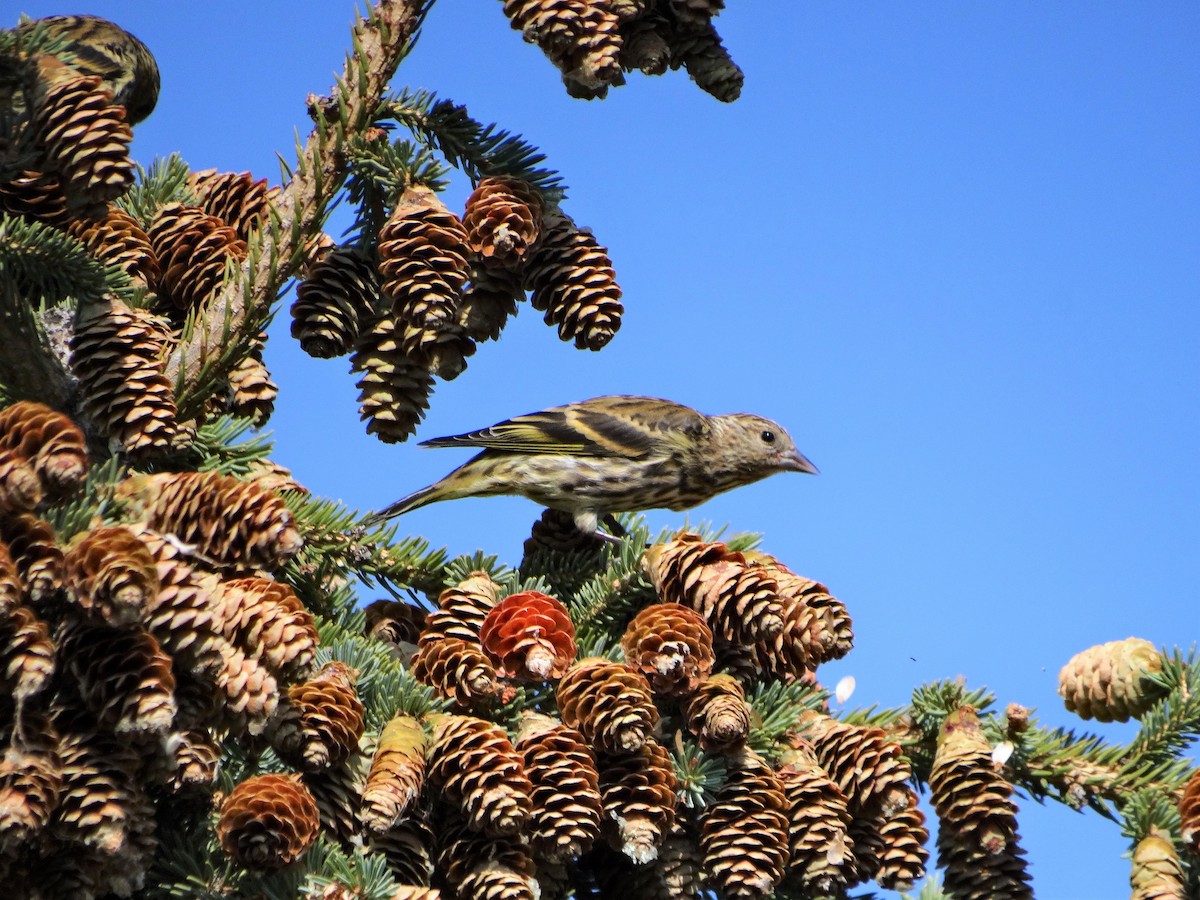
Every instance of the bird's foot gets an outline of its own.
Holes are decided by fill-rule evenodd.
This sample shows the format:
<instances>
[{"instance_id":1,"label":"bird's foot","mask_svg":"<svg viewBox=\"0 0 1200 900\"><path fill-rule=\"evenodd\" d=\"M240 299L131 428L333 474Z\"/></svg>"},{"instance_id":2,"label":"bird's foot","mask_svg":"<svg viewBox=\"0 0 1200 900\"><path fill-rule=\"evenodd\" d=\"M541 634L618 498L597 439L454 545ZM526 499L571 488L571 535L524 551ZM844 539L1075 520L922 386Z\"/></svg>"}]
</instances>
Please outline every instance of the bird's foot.
<instances>
[{"instance_id":1,"label":"bird's foot","mask_svg":"<svg viewBox=\"0 0 1200 900\"><path fill-rule=\"evenodd\" d=\"M608 513L603 516L600 522L607 531L609 536L619 540L627 536L627 532L613 513Z\"/></svg>"}]
</instances>

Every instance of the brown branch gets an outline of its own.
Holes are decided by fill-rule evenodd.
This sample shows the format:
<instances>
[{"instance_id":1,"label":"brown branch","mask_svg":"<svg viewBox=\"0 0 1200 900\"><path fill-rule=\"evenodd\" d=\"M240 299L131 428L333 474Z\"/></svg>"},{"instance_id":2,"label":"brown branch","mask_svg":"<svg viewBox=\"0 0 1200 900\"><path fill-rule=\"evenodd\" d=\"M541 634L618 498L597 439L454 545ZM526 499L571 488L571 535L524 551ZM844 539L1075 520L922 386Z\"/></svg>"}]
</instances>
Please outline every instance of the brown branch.
<instances>
[{"instance_id":1,"label":"brown branch","mask_svg":"<svg viewBox=\"0 0 1200 900\"><path fill-rule=\"evenodd\" d=\"M387 87L408 49L429 5L429 0L379 0L366 19L358 19L353 30L353 49L334 88L328 116L318 116L318 122L300 151L298 169L273 200L269 223L262 228L237 276L228 278L221 292L213 301L188 341L176 348L167 361L166 373L175 384L193 385L212 353L219 352L223 343L244 329L246 324L265 321L287 282L303 259L305 248L321 231L330 202L345 181L346 163L342 150L347 130L357 131L366 127L371 121Z\"/></svg>"}]
</instances>

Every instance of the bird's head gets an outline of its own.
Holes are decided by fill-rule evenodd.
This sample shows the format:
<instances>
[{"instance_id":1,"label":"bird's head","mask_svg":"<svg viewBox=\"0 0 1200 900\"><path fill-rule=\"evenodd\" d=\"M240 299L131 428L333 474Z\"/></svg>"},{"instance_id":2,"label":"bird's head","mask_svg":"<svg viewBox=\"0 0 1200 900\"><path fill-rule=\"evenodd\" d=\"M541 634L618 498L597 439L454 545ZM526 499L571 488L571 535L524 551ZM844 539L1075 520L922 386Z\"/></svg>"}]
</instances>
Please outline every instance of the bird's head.
<instances>
[{"instance_id":1,"label":"bird's head","mask_svg":"<svg viewBox=\"0 0 1200 900\"><path fill-rule=\"evenodd\" d=\"M778 472L792 471L818 475L818 469L797 448L790 434L776 422L757 415L740 413L712 417L713 435L712 450L716 471L748 483Z\"/></svg>"}]
</instances>

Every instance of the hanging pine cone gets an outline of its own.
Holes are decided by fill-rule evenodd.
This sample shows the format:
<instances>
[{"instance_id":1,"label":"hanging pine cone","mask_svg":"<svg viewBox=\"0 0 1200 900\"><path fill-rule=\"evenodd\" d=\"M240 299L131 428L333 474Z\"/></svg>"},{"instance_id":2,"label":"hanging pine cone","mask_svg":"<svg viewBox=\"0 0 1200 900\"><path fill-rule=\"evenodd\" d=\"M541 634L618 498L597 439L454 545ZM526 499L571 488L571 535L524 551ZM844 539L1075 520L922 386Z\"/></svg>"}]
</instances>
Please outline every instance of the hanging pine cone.
<instances>
[{"instance_id":1,"label":"hanging pine cone","mask_svg":"<svg viewBox=\"0 0 1200 900\"><path fill-rule=\"evenodd\" d=\"M26 721L18 734L14 729L0 728L0 745L4 748L0 762L0 857L6 849L30 838L47 826L58 803L62 787L62 770L58 736L51 723L41 715Z\"/></svg>"},{"instance_id":2,"label":"hanging pine cone","mask_svg":"<svg viewBox=\"0 0 1200 900\"><path fill-rule=\"evenodd\" d=\"M517 272L501 269L490 269L478 261L473 261L470 270L470 282L464 291L457 311L456 320L468 338L477 342L497 339L509 318L517 314L517 303L525 298L521 275Z\"/></svg>"},{"instance_id":3,"label":"hanging pine cone","mask_svg":"<svg viewBox=\"0 0 1200 900\"><path fill-rule=\"evenodd\" d=\"M302 773L301 779L312 795L316 803L322 830L346 848L359 844L362 839L363 824L360 816L363 795L375 742L370 737L364 737L359 744L341 764L330 768Z\"/></svg>"},{"instance_id":4,"label":"hanging pine cone","mask_svg":"<svg viewBox=\"0 0 1200 900\"><path fill-rule=\"evenodd\" d=\"M250 483L216 473L185 473L133 476L118 484L117 495L150 528L196 546L198 552L216 565L271 569L280 565L300 550L303 541L283 500L273 493Z\"/></svg>"},{"instance_id":5,"label":"hanging pine cone","mask_svg":"<svg viewBox=\"0 0 1200 900\"><path fill-rule=\"evenodd\" d=\"M540 233L544 202L539 191L527 182L515 177L501 175L482 178L467 200L462 222L466 230L470 247L488 269L496 268L517 271L530 248L536 241Z\"/></svg>"},{"instance_id":6,"label":"hanging pine cone","mask_svg":"<svg viewBox=\"0 0 1200 900\"><path fill-rule=\"evenodd\" d=\"M451 896L476 900L538 900L540 893L535 874L535 867L526 850L515 837L500 838L475 832L460 820L442 824L436 837L439 848L436 870Z\"/></svg>"},{"instance_id":7,"label":"hanging pine cone","mask_svg":"<svg viewBox=\"0 0 1200 900\"><path fill-rule=\"evenodd\" d=\"M411 671L414 678L434 688L438 695L450 701L460 710L482 712L495 708L501 701L503 694L497 671L478 643L465 641L456 636L428 642L412 659Z\"/></svg>"},{"instance_id":8,"label":"hanging pine cone","mask_svg":"<svg viewBox=\"0 0 1200 900\"><path fill-rule=\"evenodd\" d=\"M689 821L683 816L677 816L669 834L658 849L658 857L651 864L639 865L623 854L602 844L587 858L588 866L594 875L602 897L627 897L639 900L696 900L705 895L702 880L702 858L697 838Z\"/></svg>"},{"instance_id":9,"label":"hanging pine cone","mask_svg":"<svg viewBox=\"0 0 1200 900\"><path fill-rule=\"evenodd\" d=\"M114 625L129 625L142 621L150 603L157 597L160 586L155 561L146 545L129 529L118 526L102 526L80 534L65 553L65 571L69 597L81 608L99 619Z\"/></svg>"},{"instance_id":10,"label":"hanging pine cone","mask_svg":"<svg viewBox=\"0 0 1200 900\"><path fill-rule=\"evenodd\" d=\"M820 765L810 744L803 740L797 740L779 756L781 767L777 772L788 801L789 838L787 878L805 892L819 895L832 894L848 882L847 869L853 865L853 843L847 833L852 820L844 795Z\"/></svg>"},{"instance_id":11,"label":"hanging pine cone","mask_svg":"<svg viewBox=\"0 0 1200 900\"><path fill-rule=\"evenodd\" d=\"M407 662L410 648L416 645L424 625L427 613L424 609L413 604L387 599L377 599L364 607L365 625L365 634L389 645Z\"/></svg>"},{"instance_id":12,"label":"hanging pine cone","mask_svg":"<svg viewBox=\"0 0 1200 900\"><path fill-rule=\"evenodd\" d=\"M364 707L358 697L354 687L358 672L344 663L333 661L325 664L309 681L288 688L286 701L280 708L271 741L282 759L307 771L326 769L340 765L358 744L364 730Z\"/></svg>"},{"instance_id":13,"label":"hanging pine cone","mask_svg":"<svg viewBox=\"0 0 1200 900\"><path fill-rule=\"evenodd\" d=\"M1162 658L1151 642L1131 637L1121 641L1115 641L1093 647L1076 655L1064 666L1059 675L1059 694L1063 697L1067 709L1086 719L1094 718L1100 722L1127 721L1131 717L1138 718L1168 691L1164 686L1155 681L1155 677L1162 669Z\"/></svg>"},{"instance_id":14,"label":"hanging pine cone","mask_svg":"<svg viewBox=\"0 0 1200 900\"><path fill-rule=\"evenodd\" d=\"M42 502L43 495L39 479L30 463L10 450L0 448L0 512L7 513L30 512Z\"/></svg>"},{"instance_id":15,"label":"hanging pine cone","mask_svg":"<svg viewBox=\"0 0 1200 900\"><path fill-rule=\"evenodd\" d=\"M273 381L263 361L265 334L261 333L252 342L247 353L228 373L230 388L229 409L236 416L250 419L258 426L263 425L273 413L275 400L278 395L278 387Z\"/></svg>"},{"instance_id":16,"label":"hanging pine cone","mask_svg":"<svg viewBox=\"0 0 1200 900\"><path fill-rule=\"evenodd\" d=\"M1179 803L1179 810L1181 822L1181 835L1183 842L1195 855L1200 856L1200 768L1192 774L1183 791Z\"/></svg>"},{"instance_id":17,"label":"hanging pine cone","mask_svg":"<svg viewBox=\"0 0 1200 900\"><path fill-rule=\"evenodd\" d=\"M0 516L0 541L4 541L29 601L38 606L45 606L60 595L65 583L65 567L63 551L57 546L54 530L49 523L30 513Z\"/></svg>"},{"instance_id":18,"label":"hanging pine cone","mask_svg":"<svg viewBox=\"0 0 1200 900\"><path fill-rule=\"evenodd\" d=\"M1152 826L1148 834L1139 841L1133 850L1130 880L1133 890L1130 900L1186 900L1190 895L1187 889L1186 877L1174 844L1169 833L1160 828Z\"/></svg>"},{"instance_id":19,"label":"hanging pine cone","mask_svg":"<svg viewBox=\"0 0 1200 900\"><path fill-rule=\"evenodd\" d=\"M158 319L145 311L131 309L115 299L81 306L70 343L70 368L79 380L83 404L88 416L108 438L127 453L135 455L161 453L170 449L177 439L176 408L173 389L164 372L163 358L168 336Z\"/></svg>"},{"instance_id":20,"label":"hanging pine cone","mask_svg":"<svg viewBox=\"0 0 1200 900\"><path fill-rule=\"evenodd\" d=\"M480 628L479 641L501 676L521 681L546 681L560 678L576 657L575 630L566 609L559 600L536 591L523 591L508 596L489 611Z\"/></svg>"},{"instance_id":21,"label":"hanging pine cone","mask_svg":"<svg viewBox=\"0 0 1200 900\"><path fill-rule=\"evenodd\" d=\"M117 733L166 734L177 712L174 696L175 682L170 659L151 635L139 629L117 629L101 625L76 624L62 628L59 636L60 658L66 672L73 680L80 696L96 719Z\"/></svg>"},{"instance_id":22,"label":"hanging pine cone","mask_svg":"<svg viewBox=\"0 0 1200 900\"><path fill-rule=\"evenodd\" d=\"M301 784L298 776L267 774L250 778L238 784L224 801L216 827L221 846L225 853L240 864L253 869L273 869L288 865L300 858L315 842L319 828L318 810L310 792Z\"/></svg>"},{"instance_id":23,"label":"hanging pine cone","mask_svg":"<svg viewBox=\"0 0 1200 900\"><path fill-rule=\"evenodd\" d=\"M71 205L80 208L103 205L125 193L134 182L134 166L128 154L133 132L125 120L125 109L112 104L113 93L103 86L99 76L83 76L48 84L41 82L34 98L32 124L35 136L52 168L60 174L64 191Z\"/></svg>"},{"instance_id":24,"label":"hanging pine cone","mask_svg":"<svg viewBox=\"0 0 1200 900\"><path fill-rule=\"evenodd\" d=\"M601 753L597 760L605 836L610 846L638 864L648 864L657 857L659 848L670 832L675 819L677 779L670 754L657 741L648 740L635 752L613 754Z\"/></svg>"},{"instance_id":25,"label":"hanging pine cone","mask_svg":"<svg viewBox=\"0 0 1200 900\"><path fill-rule=\"evenodd\" d=\"M296 288L296 298L291 308L291 334L307 354L319 358L331 358L346 354L353 348L365 322L373 318L373 303L380 292L378 271L372 261L355 247L334 247L320 257Z\"/></svg>"},{"instance_id":26,"label":"hanging pine cone","mask_svg":"<svg viewBox=\"0 0 1200 900\"><path fill-rule=\"evenodd\" d=\"M622 292L615 280L615 274L606 249L597 243L590 230L580 228L559 209L551 209L544 215L541 236L527 259L524 284L531 292L531 305L545 313L545 323L557 326L560 340L573 340L579 349L599 350L609 342L620 327L623 308L620 299Z\"/></svg>"},{"instance_id":27,"label":"hanging pine cone","mask_svg":"<svg viewBox=\"0 0 1200 900\"><path fill-rule=\"evenodd\" d=\"M452 378L465 368L465 358L474 352L473 342L466 338L456 320L456 311L469 270L467 234L460 220L446 209L433 191L415 184L405 191L392 215L378 233L378 250L381 291L392 301L392 312L400 327L400 347L404 354L445 378Z\"/></svg>"},{"instance_id":28,"label":"hanging pine cone","mask_svg":"<svg viewBox=\"0 0 1200 900\"><path fill-rule=\"evenodd\" d=\"M640 671L647 679L656 695L684 697L694 693L704 679L711 674L714 662L711 632L700 613L676 603L662 603L644 607L628 625L621 639L621 645L627 662Z\"/></svg>"},{"instance_id":29,"label":"hanging pine cone","mask_svg":"<svg viewBox=\"0 0 1200 900\"><path fill-rule=\"evenodd\" d=\"M667 37L671 52L671 68L676 69L683 66L695 84L721 102L730 103L739 98L744 82L744 72L734 63L711 22L696 28L683 27L670 30Z\"/></svg>"},{"instance_id":30,"label":"hanging pine cone","mask_svg":"<svg viewBox=\"0 0 1200 900\"><path fill-rule=\"evenodd\" d=\"M259 577L249 577L224 581L221 585L222 607L221 617L226 637L269 668L274 674L290 677L308 670L314 659L319 637L313 617L291 587L281 582Z\"/></svg>"},{"instance_id":31,"label":"hanging pine cone","mask_svg":"<svg viewBox=\"0 0 1200 900\"><path fill-rule=\"evenodd\" d=\"M579 730L590 745L601 751L613 753L634 753L648 740L659 719L649 686L644 677L628 666L612 662L601 657L590 657L578 661L564 674L557 687L556 696L560 715L564 724Z\"/></svg>"},{"instance_id":32,"label":"hanging pine cone","mask_svg":"<svg viewBox=\"0 0 1200 900\"><path fill-rule=\"evenodd\" d=\"M748 563L765 567L775 579L784 608L784 628L780 635L765 642L764 648L770 661L767 668L768 674L797 677L825 662L844 657L853 645L852 621L844 605L830 594L824 585L795 574L771 555L757 551L748 551L743 554Z\"/></svg>"},{"instance_id":33,"label":"hanging pine cone","mask_svg":"<svg viewBox=\"0 0 1200 900\"><path fill-rule=\"evenodd\" d=\"M604 96L608 86L622 84L623 80L617 58L620 51L619 19L607 6L589 3L582 0L504 0L504 11L514 29L521 31L527 42L536 43L562 73L569 89L576 84L582 91L571 95L589 98Z\"/></svg>"},{"instance_id":34,"label":"hanging pine cone","mask_svg":"<svg viewBox=\"0 0 1200 900\"><path fill-rule=\"evenodd\" d=\"M941 729L929 783L933 802L939 818L938 850L940 867L944 869L945 890L954 896L970 900L989 898L1032 898L1023 852L1018 843L1015 803L1011 799L1013 788L994 767L992 750L973 709L964 707L947 717Z\"/></svg>"},{"instance_id":35,"label":"hanging pine cone","mask_svg":"<svg viewBox=\"0 0 1200 900\"><path fill-rule=\"evenodd\" d=\"M682 711L689 731L697 737L703 749L711 751L727 751L743 743L748 736L751 720L751 710L745 698L744 688L736 679L726 673L714 673L707 677L683 706Z\"/></svg>"},{"instance_id":36,"label":"hanging pine cone","mask_svg":"<svg viewBox=\"0 0 1200 900\"><path fill-rule=\"evenodd\" d=\"M221 748L208 729L189 729L169 735L167 743L172 765L168 775L164 780L166 788L173 793L181 793L189 791L203 792L211 789L217 777L221 756Z\"/></svg>"},{"instance_id":37,"label":"hanging pine cone","mask_svg":"<svg viewBox=\"0 0 1200 900\"><path fill-rule=\"evenodd\" d=\"M531 785L524 771L522 759L510 742L503 728L487 721L469 716L443 715L436 720L428 758L427 781L443 801L462 813L471 829L493 837L513 836L519 833L529 818Z\"/></svg>"},{"instance_id":38,"label":"hanging pine cone","mask_svg":"<svg viewBox=\"0 0 1200 900\"><path fill-rule=\"evenodd\" d=\"M419 639L421 646L445 637L456 637L465 641L479 644L480 629L488 613L497 604L497 585L486 572L477 571L470 574L464 581L441 592L438 598L438 609L429 614Z\"/></svg>"},{"instance_id":39,"label":"hanging pine cone","mask_svg":"<svg viewBox=\"0 0 1200 900\"><path fill-rule=\"evenodd\" d=\"M689 27L703 27L724 8L724 0L669 0L669 5L680 24Z\"/></svg>"},{"instance_id":40,"label":"hanging pine cone","mask_svg":"<svg viewBox=\"0 0 1200 900\"><path fill-rule=\"evenodd\" d=\"M220 219L235 230L240 240L249 241L250 237L260 226L267 211L269 191L266 179L254 180L250 172L234 173L208 169L190 173L188 185L196 195L199 206L205 213Z\"/></svg>"},{"instance_id":41,"label":"hanging pine cone","mask_svg":"<svg viewBox=\"0 0 1200 900\"><path fill-rule=\"evenodd\" d=\"M671 29L666 17L657 12L651 13L623 21L620 30L622 41L621 53L619 59L622 69L627 72L638 70L649 76L658 76L666 72L670 62L671 53L666 37Z\"/></svg>"},{"instance_id":42,"label":"hanging pine cone","mask_svg":"<svg viewBox=\"0 0 1200 900\"><path fill-rule=\"evenodd\" d=\"M234 730L245 730L254 735L261 734L277 711L279 700L278 682L268 669L232 644L227 644L221 658L221 667L213 678L222 698L221 714L224 725Z\"/></svg>"},{"instance_id":43,"label":"hanging pine cone","mask_svg":"<svg viewBox=\"0 0 1200 900\"><path fill-rule=\"evenodd\" d=\"M16 606L20 604L23 594L23 588L21 584L19 572L6 543L0 538L0 619L7 617Z\"/></svg>"},{"instance_id":44,"label":"hanging pine cone","mask_svg":"<svg viewBox=\"0 0 1200 900\"><path fill-rule=\"evenodd\" d=\"M924 877L929 854L926 845L929 835L924 815L918 806L918 797L910 787L907 807L884 821L879 834L882 846L879 856L879 867L874 876L879 885L887 890L910 891L918 881Z\"/></svg>"},{"instance_id":45,"label":"hanging pine cone","mask_svg":"<svg viewBox=\"0 0 1200 900\"><path fill-rule=\"evenodd\" d=\"M425 779L425 753L428 741L420 722L409 715L398 715L389 721L382 730L362 796L361 822L373 833L385 833L402 817L419 795Z\"/></svg>"},{"instance_id":46,"label":"hanging pine cone","mask_svg":"<svg viewBox=\"0 0 1200 900\"><path fill-rule=\"evenodd\" d=\"M5 696L19 702L42 691L48 684L56 669L55 646L51 640L48 627L29 607L15 606L0 621L0 684Z\"/></svg>"},{"instance_id":47,"label":"hanging pine cone","mask_svg":"<svg viewBox=\"0 0 1200 900\"><path fill-rule=\"evenodd\" d=\"M433 853L436 840L432 830L420 814L407 817L383 834L368 834L367 846L371 851L380 853L385 859L394 878L401 884L424 887L430 884L434 871Z\"/></svg>"},{"instance_id":48,"label":"hanging pine cone","mask_svg":"<svg viewBox=\"0 0 1200 900\"><path fill-rule=\"evenodd\" d=\"M733 759L725 782L717 792L713 802L704 809L700 819L700 844L704 857L705 872L725 898L769 898L782 879L788 855L789 822L787 797L782 784L768 765L752 751L743 750Z\"/></svg>"},{"instance_id":49,"label":"hanging pine cone","mask_svg":"<svg viewBox=\"0 0 1200 900\"><path fill-rule=\"evenodd\" d=\"M783 608L774 576L761 566L748 564L742 554L730 551L722 542L706 542L698 535L684 533L669 541L651 546L645 552L642 565L662 601L680 603L702 613L716 638L730 644L747 644L779 634L783 626Z\"/></svg>"},{"instance_id":50,"label":"hanging pine cone","mask_svg":"<svg viewBox=\"0 0 1200 900\"><path fill-rule=\"evenodd\" d=\"M161 269L147 234L133 217L123 210L110 204L102 217L74 219L67 224L68 233L80 240L91 255L104 264L117 267L128 275L137 287L154 287L161 276Z\"/></svg>"},{"instance_id":51,"label":"hanging pine cone","mask_svg":"<svg viewBox=\"0 0 1200 900\"><path fill-rule=\"evenodd\" d=\"M70 219L61 181L57 175L24 169L7 181L0 181L0 211L27 219L42 222L55 227L64 227Z\"/></svg>"},{"instance_id":52,"label":"hanging pine cone","mask_svg":"<svg viewBox=\"0 0 1200 900\"><path fill-rule=\"evenodd\" d=\"M410 359L401 348L402 329L392 315L384 315L365 325L358 339L351 361L351 371L364 373L356 385L359 389L360 419L367 422L366 431L387 443L402 442L413 434L428 408L430 395L433 388L433 378L426 367Z\"/></svg>"},{"instance_id":53,"label":"hanging pine cone","mask_svg":"<svg viewBox=\"0 0 1200 900\"><path fill-rule=\"evenodd\" d=\"M43 404L32 401L20 401L0 411L0 451L8 451L31 465L45 494L55 498L64 497L80 488L88 472L89 463L85 439L82 430L68 417Z\"/></svg>"},{"instance_id":54,"label":"hanging pine cone","mask_svg":"<svg viewBox=\"0 0 1200 900\"><path fill-rule=\"evenodd\" d=\"M523 755L525 770L532 784L530 821L527 829L531 850L536 859L557 863L576 858L590 849L600 830L601 818L601 799L595 757L579 732L546 715L526 711L521 717L515 749Z\"/></svg>"},{"instance_id":55,"label":"hanging pine cone","mask_svg":"<svg viewBox=\"0 0 1200 900\"><path fill-rule=\"evenodd\" d=\"M147 232L162 272L158 287L159 297L181 312L200 309L218 293L223 283L227 265L245 259L247 246L233 228L199 208L178 203L169 203L159 208Z\"/></svg>"}]
</instances>

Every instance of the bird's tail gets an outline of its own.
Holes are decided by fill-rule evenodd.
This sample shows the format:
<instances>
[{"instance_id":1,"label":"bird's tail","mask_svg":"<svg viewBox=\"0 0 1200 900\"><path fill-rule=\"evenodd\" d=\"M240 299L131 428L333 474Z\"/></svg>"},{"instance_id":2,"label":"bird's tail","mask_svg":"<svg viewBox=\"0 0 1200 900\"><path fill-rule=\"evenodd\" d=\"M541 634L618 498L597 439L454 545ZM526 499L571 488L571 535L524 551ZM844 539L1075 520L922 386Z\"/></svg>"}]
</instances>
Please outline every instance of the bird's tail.
<instances>
[{"instance_id":1,"label":"bird's tail","mask_svg":"<svg viewBox=\"0 0 1200 900\"><path fill-rule=\"evenodd\" d=\"M389 519L393 518L441 499L440 482L423 488L408 495L392 503L380 510L369 514L362 519L362 524L369 528L379 526Z\"/></svg>"}]
</instances>

